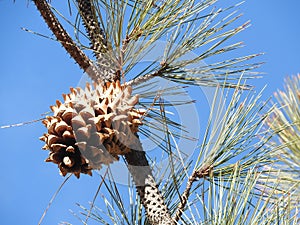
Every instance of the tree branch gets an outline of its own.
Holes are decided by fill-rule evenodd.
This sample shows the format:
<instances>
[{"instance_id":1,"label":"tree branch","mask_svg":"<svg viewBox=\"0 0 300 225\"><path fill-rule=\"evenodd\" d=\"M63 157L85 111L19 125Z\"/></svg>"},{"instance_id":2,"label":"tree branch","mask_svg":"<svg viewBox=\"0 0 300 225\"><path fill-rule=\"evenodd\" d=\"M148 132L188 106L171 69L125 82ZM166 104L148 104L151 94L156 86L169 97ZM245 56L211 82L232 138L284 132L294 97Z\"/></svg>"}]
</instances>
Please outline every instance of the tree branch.
<instances>
[{"instance_id":1,"label":"tree branch","mask_svg":"<svg viewBox=\"0 0 300 225\"><path fill-rule=\"evenodd\" d=\"M92 62L84 53L73 41L72 39L66 31L62 26L50 8L48 3L44 0L34 0L34 2L37 8L40 12L42 16L49 28L53 33L65 49L76 62L80 67L82 69L87 73L92 80L96 81L99 77L98 71L94 64Z\"/></svg>"},{"instance_id":2,"label":"tree branch","mask_svg":"<svg viewBox=\"0 0 300 225\"><path fill-rule=\"evenodd\" d=\"M77 0L79 11L80 14L83 20L83 23L88 35L91 42L90 44L97 58L99 58L99 54L107 51L107 41L103 29L101 28L97 18L95 10L92 6L91 0Z\"/></svg>"},{"instance_id":3,"label":"tree branch","mask_svg":"<svg viewBox=\"0 0 300 225\"><path fill-rule=\"evenodd\" d=\"M112 56L108 50L107 45L107 41L103 29L101 28L97 18L94 6L92 4L91 0L77 0L79 12L83 20L83 24L89 37L91 49L92 49L97 59L97 63L101 79L105 82L110 81L115 81L121 78L117 72L116 61Z\"/></svg>"},{"instance_id":4,"label":"tree branch","mask_svg":"<svg viewBox=\"0 0 300 225\"><path fill-rule=\"evenodd\" d=\"M131 152L126 154L125 158L128 164L128 168L132 176L136 186L137 191L140 197L142 203L145 208L147 215L147 217L151 224L156 225L175 225L175 223L172 219L169 211L167 207L164 202L164 199L159 190L154 178L145 153L140 142L138 142L134 149L131 150Z\"/></svg>"},{"instance_id":5,"label":"tree branch","mask_svg":"<svg viewBox=\"0 0 300 225\"><path fill-rule=\"evenodd\" d=\"M143 75L144 76L139 76L130 81L126 82L126 85L131 86L135 86L145 82L153 78L158 76L162 76L165 71L168 67L168 64L164 63L166 62L161 62L161 67L156 71L152 73Z\"/></svg>"},{"instance_id":6,"label":"tree branch","mask_svg":"<svg viewBox=\"0 0 300 225\"><path fill-rule=\"evenodd\" d=\"M201 178L208 176L211 170L211 166L206 166L202 168L204 169L195 170L189 178L187 184L187 186L185 190L180 198L181 201L177 208L177 211L173 219L174 221L178 222L180 219L183 213L185 207L187 203L189 196L190 196L191 188L194 182L200 179Z\"/></svg>"}]
</instances>

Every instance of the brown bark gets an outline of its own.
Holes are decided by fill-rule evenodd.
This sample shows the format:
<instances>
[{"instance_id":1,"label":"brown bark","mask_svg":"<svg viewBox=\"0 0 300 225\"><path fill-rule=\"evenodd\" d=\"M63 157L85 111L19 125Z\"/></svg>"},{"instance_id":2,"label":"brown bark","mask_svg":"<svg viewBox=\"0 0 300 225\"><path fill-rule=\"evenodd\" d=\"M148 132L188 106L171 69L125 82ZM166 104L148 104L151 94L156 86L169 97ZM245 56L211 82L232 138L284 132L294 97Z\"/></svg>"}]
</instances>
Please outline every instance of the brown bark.
<instances>
[{"instance_id":1,"label":"brown bark","mask_svg":"<svg viewBox=\"0 0 300 225\"><path fill-rule=\"evenodd\" d=\"M49 28L53 33L65 49L76 62L80 67L82 69L94 80L97 80L99 77L97 68L94 66L92 62L76 44L75 44L70 36L62 26L54 14L51 10L48 3L44 0L34 0L34 2L37 8L40 12L42 16Z\"/></svg>"},{"instance_id":2,"label":"brown bark","mask_svg":"<svg viewBox=\"0 0 300 225\"><path fill-rule=\"evenodd\" d=\"M174 225L175 223L172 219L169 211L167 207L164 202L164 199L159 190L154 178L145 153L143 150L140 142L138 142L136 148L131 150L131 152L126 154L125 158L128 164L128 168L132 176L136 186L137 191L140 197L142 203L145 208L147 215L147 217L151 224L160 225Z\"/></svg>"}]
</instances>

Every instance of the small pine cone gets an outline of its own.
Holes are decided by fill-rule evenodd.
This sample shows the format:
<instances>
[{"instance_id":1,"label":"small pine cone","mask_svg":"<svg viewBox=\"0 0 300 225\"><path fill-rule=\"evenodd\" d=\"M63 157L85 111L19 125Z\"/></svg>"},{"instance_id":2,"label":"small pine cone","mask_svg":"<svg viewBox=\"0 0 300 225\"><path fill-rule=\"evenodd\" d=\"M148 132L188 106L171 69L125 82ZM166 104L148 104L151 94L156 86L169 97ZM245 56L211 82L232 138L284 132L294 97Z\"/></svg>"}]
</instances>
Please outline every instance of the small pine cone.
<instances>
[{"instance_id":1,"label":"small pine cone","mask_svg":"<svg viewBox=\"0 0 300 225\"><path fill-rule=\"evenodd\" d=\"M68 173L74 173L78 179L81 173L92 175L92 169L100 169L104 163L106 165L118 160L118 155L123 155L133 150L138 142L136 135L138 130L138 126L142 124L141 119L145 112L134 108L138 101L138 96L131 96L132 90L130 86L121 85L119 81L104 84L100 83L94 83L94 89L88 83L85 89L77 88L71 88L71 93L63 95L64 103L57 100L55 105L50 107L53 112L53 116L49 116L42 122L49 130L40 139L46 143L43 149L50 151L49 156L45 161L58 164L60 172L64 176Z\"/></svg>"}]
</instances>

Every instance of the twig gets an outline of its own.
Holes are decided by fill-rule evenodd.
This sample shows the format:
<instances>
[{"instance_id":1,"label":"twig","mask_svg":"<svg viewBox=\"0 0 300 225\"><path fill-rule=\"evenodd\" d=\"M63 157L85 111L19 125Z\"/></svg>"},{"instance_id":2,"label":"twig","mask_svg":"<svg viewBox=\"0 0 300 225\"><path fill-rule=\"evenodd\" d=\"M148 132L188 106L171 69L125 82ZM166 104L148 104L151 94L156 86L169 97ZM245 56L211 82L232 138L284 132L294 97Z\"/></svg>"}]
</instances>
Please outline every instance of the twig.
<instances>
[{"instance_id":1,"label":"twig","mask_svg":"<svg viewBox=\"0 0 300 225\"><path fill-rule=\"evenodd\" d=\"M119 67L119 80L122 77L123 80L124 78L123 66L124 60L124 56L128 45L131 39L130 36L126 35L126 37L122 42L122 48L120 52Z\"/></svg>"},{"instance_id":2,"label":"twig","mask_svg":"<svg viewBox=\"0 0 300 225\"><path fill-rule=\"evenodd\" d=\"M10 128L15 127L17 127L25 125L34 123L40 121L44 120L46 118L42 118L34 120L31 121L23 122L15 124L6 125L0 126L0 129Z\"/></svg>"},{"instance_id":3,"label":"twig","mask_svg":"<svg viewBox=\"0 0 300 225\"><path fill-rule=\"evenodd\" d=\"M81 68L88 74L91 79L96 81L100 76L98 75L98 71L94 64L92 62L84 53L73 41L72 39L66 31L62 26L54 14L51 10L46 0L34 0L34 2L37 8L40 12L43 18L47 24L50 29L65 49Z\"/></svg>"},{"instance_id":4,"label":"twig","mask_svg":"<svg viewBox=\"0 0 300 225\"><path fill-rule=\"evenodd\" d=\"M162 76L165 71L168 67L168 64L164 63L166 62L161 62L161 66L158 70L153 73L144 75L143 76L139 76L134 79L127 82L126 81L126 85L131 86L135 86L145 82L153 78L158 76Z\"/></svg>"},{"instance_id":5,"label":"twig","mask_svg":"<svg viewBox=\"0 0 300 225\"><path fill-rule=\"evenodd\" d=\"M156 74L158 73L154 73L150 74L147 74L143 76L140 76L134 79L127 82L126 81L126 85L131 86L135 86L145 82L159 75Z\"/></svg>"},{"instance_id":6,"label":"twig","mask_svg":"<svg viewBox=\"0 0 300 225\"><path fill-rule=\"evenodd\" d=\"M180 198L181 201L177 208L177 211L173 219L174 221L178 222L180 219L183 213L185 207L187 203L189 196L190 196L191 188L194 182L200 179L201 178L208 176L210 171L211 171L211 167L209 166L207 166L202 169L201 169L193 171L192 175L189 177L186 188L181 197Z\"/></svg>"}]
</instances>

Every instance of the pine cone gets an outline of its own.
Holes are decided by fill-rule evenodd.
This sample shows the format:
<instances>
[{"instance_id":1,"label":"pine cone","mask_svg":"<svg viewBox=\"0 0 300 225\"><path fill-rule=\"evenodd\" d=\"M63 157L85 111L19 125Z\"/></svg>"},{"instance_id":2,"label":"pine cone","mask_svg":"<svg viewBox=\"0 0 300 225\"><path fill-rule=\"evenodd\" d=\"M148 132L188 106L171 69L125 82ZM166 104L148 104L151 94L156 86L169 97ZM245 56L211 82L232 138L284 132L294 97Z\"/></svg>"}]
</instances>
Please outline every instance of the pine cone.
<instances>
[{"instance_id":1,"label":"pine cone","mask_svg":"<svg viewBox=\"0 0 300 225\"><path fill-rule=\"evenodd\" d=\"M50 151L49 156L45 161L58 164L61 173L64 177L68 173L74 173L78 179L81 173L92 175L92 170L101 168L103 164L107 165L117 160L119 155L123 155L133 150L138 142L136 135L138 130L138 126L142 124L141 118L144 114L144 111L133 108L138 102L138 96L131 96L132 90L129 86L122 85L118 81L104 84L100 83L94 83L94 90L88 83L84 90L80 88L71 88L71 94L63 95L64 103L57 100L55 105L50 107L53 112L53 116L48 116L43 122L49 131L39 139L46 143L43 149Z\"/></svg>"}]
</instances>

